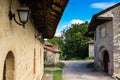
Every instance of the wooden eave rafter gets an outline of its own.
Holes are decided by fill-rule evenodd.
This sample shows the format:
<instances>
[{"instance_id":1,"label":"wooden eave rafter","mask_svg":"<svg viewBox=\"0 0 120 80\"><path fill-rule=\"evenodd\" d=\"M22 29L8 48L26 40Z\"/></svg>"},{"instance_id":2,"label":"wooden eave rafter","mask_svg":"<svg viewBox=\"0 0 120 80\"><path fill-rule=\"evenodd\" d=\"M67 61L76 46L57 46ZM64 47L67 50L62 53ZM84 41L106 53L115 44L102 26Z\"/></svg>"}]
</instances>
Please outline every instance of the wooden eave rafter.
<instances>
[{"instance_id":1,"label":"wooden eave rafter","mask_svg":"<svg viewBox=\"0 0 120 80\"><path fill-rule=\"evenodd\" d=\"M68 0L33 0L35 1L29 0L19 0L22 1L26 1L31 11L31 18L33 19L33 23L40 34L41 32L43 36L45 38L52 38L54 35L58 24L64 10L68 2Z\"/></svg>"}]
</instances>

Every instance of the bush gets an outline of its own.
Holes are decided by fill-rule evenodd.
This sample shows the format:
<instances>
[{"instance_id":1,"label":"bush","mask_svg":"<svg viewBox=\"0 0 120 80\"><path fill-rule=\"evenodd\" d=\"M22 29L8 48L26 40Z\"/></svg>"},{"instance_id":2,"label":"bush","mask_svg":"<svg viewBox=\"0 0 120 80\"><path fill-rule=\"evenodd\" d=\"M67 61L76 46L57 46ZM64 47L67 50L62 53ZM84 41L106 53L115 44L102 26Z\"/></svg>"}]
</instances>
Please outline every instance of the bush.
<instances>
[{"instance_id":1,"label":"bush","mask_svg":"<svg viewBox=\"0 0 120 80\"><path fill-rule=\"evenodd\" d=\"M85 60L93 60L94 58L94 56L90 56L92 57L86 57Z\"/></svg>"},{"instance_id":2,"label":"bush","mask_svg":"<svg viewBox=\"0 0 120 80\"><path fill-rule=\"evenodd\" d=\"M44 67L55 67L55 65L53 64L47 65L49 64L44 64Z\"/></svg>"},{"instance_id":3,"label":"bush","mask_svg":"<svg viewBox=\"0 0 120 80\"><path fill-rule=\"evenodd\" d=\"M66 65L62 62L60 62L56 64L56 67L58 67L62 69L64 69L62 68Z\"/></svg>"}]
</instances>

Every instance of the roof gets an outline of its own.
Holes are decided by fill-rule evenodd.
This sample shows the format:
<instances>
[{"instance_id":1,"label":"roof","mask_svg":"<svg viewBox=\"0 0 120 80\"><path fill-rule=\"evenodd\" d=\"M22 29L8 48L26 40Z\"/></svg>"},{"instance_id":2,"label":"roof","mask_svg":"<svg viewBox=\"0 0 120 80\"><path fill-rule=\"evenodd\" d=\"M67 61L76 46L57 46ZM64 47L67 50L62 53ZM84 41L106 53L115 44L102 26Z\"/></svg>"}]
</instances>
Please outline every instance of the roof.
<instances>
[{"instance_id":1,"label":"roof","mask_svg":"<svg viewBox=\"0 0 120 80\"><path fill-rule=\"evenodd\" d=\"M54 45L48 42L44 42L44 45L49 46L53 47L52 46Z\"/></svg>"},{"instance_id":2,"label":"roof","mask_svg":"<svg viewBox=\"0 0 120 80\"><path fill-rule=\"evenodd\" d=\"M55 49L51 47L44 45L44 48L55 53L60 53L61 51L57 49Z\"/></svg>"},{"instance_id":3,"label":"roof","mask_svg":"<svg viewBox=\"0 0 120 80\"><path fill-rule=\"evenodd\" d=\"M88 32L87 32L83 35L89 37L94 37L94 32L97 26L107 22L110 21L112 21L113 18L111 17L97 17L100 16L102 14L103 14L112 9L118 6L120 6L120 2L116 4L98 13L94 15L93 16L91 21L88 27Z\"/></svg>"},{"instance_id":4,"label":"roof","mask_svg":"<svg viewBox=\"0 0 120 80\"><path fill-rule=\"evenodd\" d=\"M33 23L35 27L38 31L40 33L42 33L43 37L46 38L50 38L54 37L55 32L58 24L60 20L64 10L68 2L68 0L19 0L22 4L22 2L26 2L31 11L31 16Z\"/></svg>"}]
</instances>

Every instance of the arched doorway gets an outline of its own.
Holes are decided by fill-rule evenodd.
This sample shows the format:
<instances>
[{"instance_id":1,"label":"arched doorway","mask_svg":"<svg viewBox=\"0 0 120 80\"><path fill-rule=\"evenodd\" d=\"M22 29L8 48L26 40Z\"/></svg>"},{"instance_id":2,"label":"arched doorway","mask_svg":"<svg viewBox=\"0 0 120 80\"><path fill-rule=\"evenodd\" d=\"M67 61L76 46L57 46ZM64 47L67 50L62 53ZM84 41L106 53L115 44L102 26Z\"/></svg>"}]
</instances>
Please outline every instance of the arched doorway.
<instances>
[{"instance_id":1,"label":"arched doorway","mask_svg":"<svg viewBox=\"0 0 120 80\"><path fill-rule=\"evenodd\" d=\"M8 53L4 62L4 66L3 75L3 80L14 80L14 68L15 70L14 63L14 57L12 52L11 51L9 52Z\"/></svg>"},{"instance_id":2,"label":"arched doorway","mask_svg":"<svg viewBox=\"0 0 120 80\"><path fill-rule=\"evenodd\" d=\"M105 50L103 53L103 71L107 73L108 73L109 64L110 60L109 59L109 55L108 51Z\"/></svg>"}]
</instances>

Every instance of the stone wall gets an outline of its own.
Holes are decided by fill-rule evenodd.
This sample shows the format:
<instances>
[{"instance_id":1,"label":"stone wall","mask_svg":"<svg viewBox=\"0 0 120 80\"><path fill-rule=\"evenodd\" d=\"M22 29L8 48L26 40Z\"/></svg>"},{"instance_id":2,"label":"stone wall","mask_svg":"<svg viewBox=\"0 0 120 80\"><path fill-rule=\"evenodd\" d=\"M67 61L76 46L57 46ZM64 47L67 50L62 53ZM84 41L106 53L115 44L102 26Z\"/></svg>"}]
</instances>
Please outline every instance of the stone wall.
<instances>
[{"instance_id":1,"label":"stone wall","mask_svg":"<svg viewBox=\"0 0 120 80\"><path fill-rule=\"evenodd\" d=\"M59 53L55 53L51 51L47 50L46 51L46 57L45 64L49 65L53 65L58 63L59 61L59 56L60 58Z\"/></svg>"},{"instance_id":2,"label":"stone wall","mask_svg":"<svg viewBox=\"0 0 120 80\"><path fill-rule=\"evenodd\" d=\"M115 74L120 74L120 6L117 7L112 10L113 16L114 14L113 21L113 37L114 35L113 40L113 47L114 45L113 56L114 66L114 70Z\"/></svg>"},{"instance_id":3,"label":"stone wall","mask_svg":"<svg viewBox=\"0 0 120 80\"><path fill-rule=\"evenodd\" d=\"M111 74L113 70L112 71L113 67L113 64L112 66L113 62L113 37L112 33L113 35L112 21L110 21L105 23L101 25L99 25L96 29L96 34L95 49L95 68L98 70L102 71L103 69L103 51L106 50L108 51L109 55L110 61L109 65L112 65L108 68L112 69L108 72ZM103 37L101 37L102 33L101 32L101 28L105 28L105 36Z\"/></svg>"},{"instance_id":4,"label":"stone wall","mask_svg":"<svg viewBox=\"0 0 120 80\"><path fill-rule=\"evenodd\" d=\"M0 80L3 80L4 66L6 57L8 53L8 52L12 52L14 56L14 79L11 80L40 80L41 80L43 73L43 45L40 41L35 38L35 36L37 33L37 32L34 27L34 26L31 21L32 20L29 20L25 27L25 29L21 26L15 23L15 21L13 20L10 21L8 17L9 7L9 2L10 0L1 0L0 3ZM16 15L17 21L18 19L16 10L19 6L19 4L17 0L12 0L13 1L12 4L11 9ZM12 79L8 79L10 80Z\"/></svg>"},{"instance_id":5,"label":"stone wall","mask_svg":"<svg viewBox=\"0 0 120 80\"><path fill-rule=\"evenodd\" d=\"M118 6L101 15L99 16L102 17L113 17L113 20L110 22L108 22L98 26L96 30L96 34L95 49L95 57L96 55L95 62L95 66L96 68L101 70L102 69L101 65L102 67L102 59L101 55L102 57L101 53L103 53L100 51L105 50L107 50L109 53L110 58L109 71L110 74L120 74L120 6ZM102 39L98 36L100 36L100 28L102 27L106 27L106 36L108 36Z\"/></svg>"}]
</instances>

